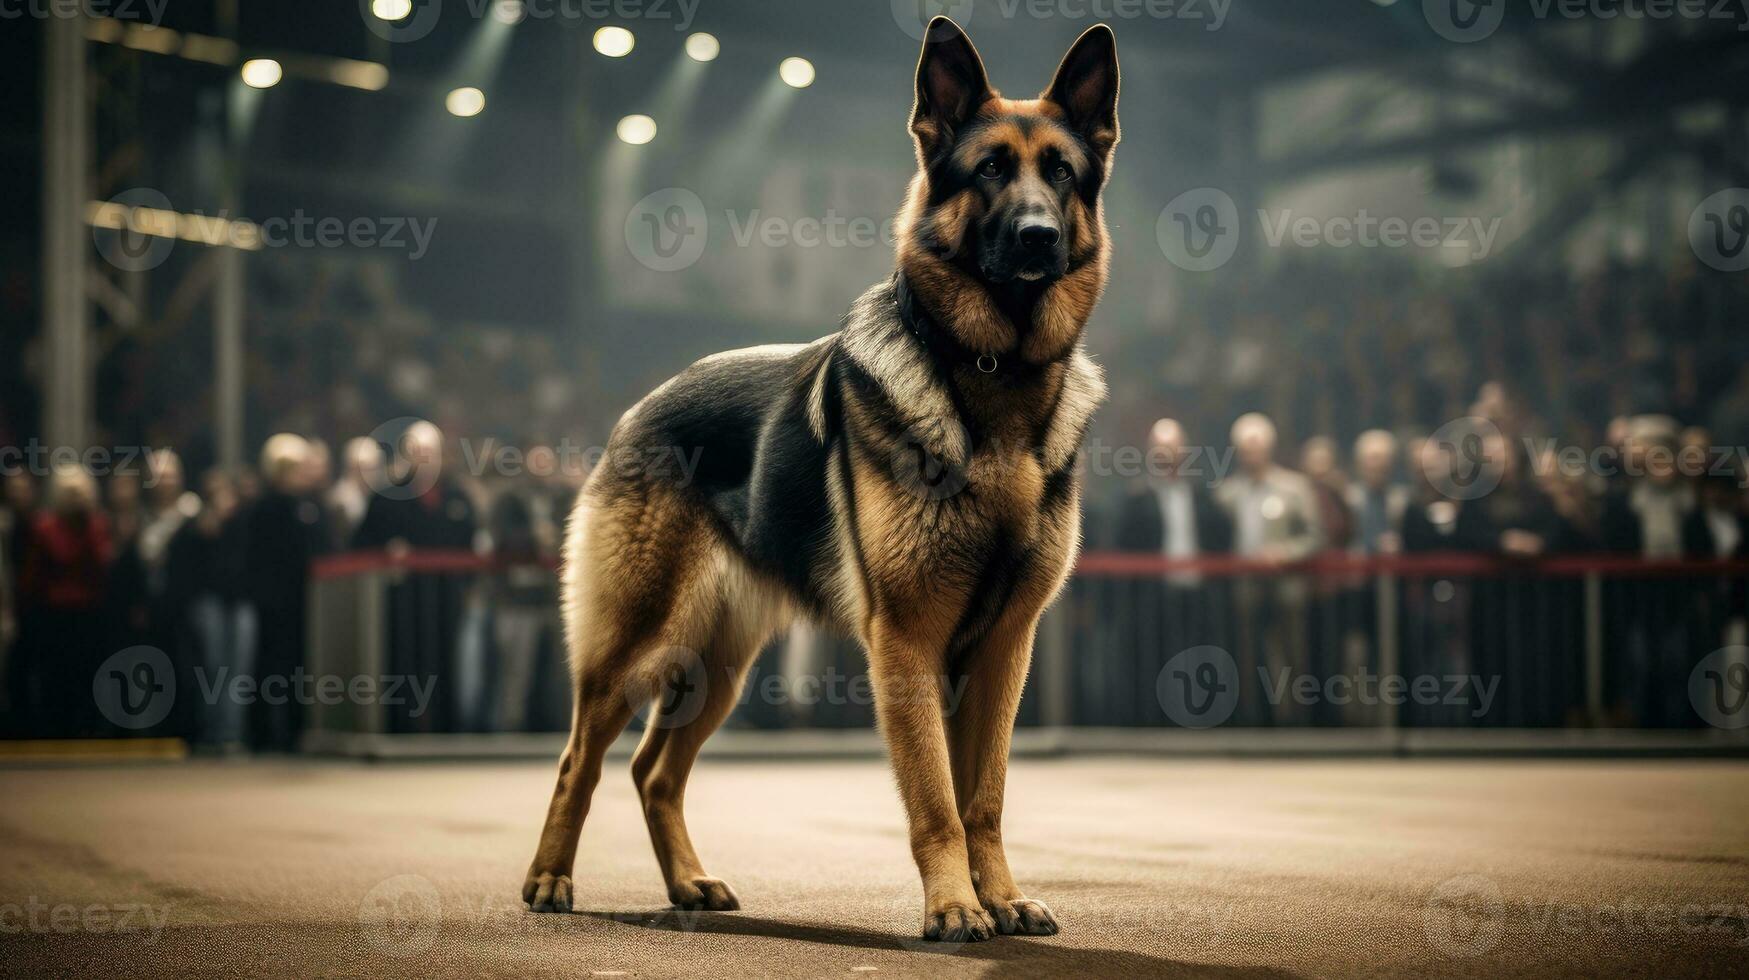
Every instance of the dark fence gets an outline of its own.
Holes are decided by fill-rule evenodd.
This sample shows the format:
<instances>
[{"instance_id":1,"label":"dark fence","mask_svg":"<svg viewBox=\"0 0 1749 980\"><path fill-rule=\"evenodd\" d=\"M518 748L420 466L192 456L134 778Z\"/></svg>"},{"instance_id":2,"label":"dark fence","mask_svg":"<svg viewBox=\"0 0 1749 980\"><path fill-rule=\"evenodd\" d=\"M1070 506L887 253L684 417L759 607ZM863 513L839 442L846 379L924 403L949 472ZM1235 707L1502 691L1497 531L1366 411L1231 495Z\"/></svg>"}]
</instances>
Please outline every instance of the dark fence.
<instances>
[{"instance_id":1,"label":"dark fence","mask_svg":"<svg viewBox=\"0 0 1749 980\"><path fill-rule=\"evenodd\" d=\"M1737 728L1749 721L1748 562L1655 562L1609 557L1510 560L1478 555L1325 556L1287 566L1223 557L1176 561L1150 555L1087 554L1042 625L1019 724L1038 728ZM570 698L551 567L506 565L465 553L358 554L321 558L313 568L306 669L317 676L400 680L401 698L382 696L313 705L307 725L315 731L356 734L549 731L567 728ZM847 639L801 627L773 642L753 667L729 727L768 729L862 728L873 719L863 656Z\"/></svg>"},{"instance_id":2,"label":"dark fence","mask_svg":"<svg viewBox=\"0 0 1749 980\"><path fill-rule=\"evenodd\" d=\"M1742 710L1748 691L1743 619L1749 610L1749 564L1738 562L1654 562L1608 556L1511 560L1479 555L1323 556L1298 565L1270 566L1228 557L1176 562L1145 555L1093 554L1085 557L1060 608L1068 626L1055 634L1068 649L1071 702L1060 724L1081 725L1403 726L1428 728L1671 727L1728 726ZM1199 688L1236 684L1231 710L1197 718Z\"/></svg>"}]
</instances>

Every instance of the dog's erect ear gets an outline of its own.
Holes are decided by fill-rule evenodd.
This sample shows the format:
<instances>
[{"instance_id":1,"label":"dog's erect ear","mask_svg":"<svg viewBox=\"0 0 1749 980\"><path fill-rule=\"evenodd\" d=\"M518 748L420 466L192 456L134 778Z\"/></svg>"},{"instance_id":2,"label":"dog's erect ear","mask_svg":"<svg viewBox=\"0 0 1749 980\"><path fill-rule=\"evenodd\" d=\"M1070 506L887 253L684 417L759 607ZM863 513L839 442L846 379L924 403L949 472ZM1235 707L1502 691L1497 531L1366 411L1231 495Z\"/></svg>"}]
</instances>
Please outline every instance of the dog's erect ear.
<instances>
[{"instance_id":1,"label":"dog's erect ear","mask_svg":"<svg viewBox=\"0 0 1749 980\"><path fill-rule=\"evenodd\" d=\"M946 17L936 16L928 25L917 70L915 101L910 128L917 139L926 160L933 157L938 149L951 144L955 134L992 95L981 60L970 40L959 26Z\"/></svg>"},{"instance_id":2,"label":"dog's erect ear","mask_svg":"<svg viewBox=\"0 0 1749 980\"><path fill-rule=\"evenodd\" d=\"M1117 106L1119 86L1119 73L1114 34L1105 24L1098 24L1085 31L1068 51L1050 85L1040 96L1062 108L1071 128L1082 136L1097 153L1105 155L1118 139Z\"/></svg>"}]
</instances>

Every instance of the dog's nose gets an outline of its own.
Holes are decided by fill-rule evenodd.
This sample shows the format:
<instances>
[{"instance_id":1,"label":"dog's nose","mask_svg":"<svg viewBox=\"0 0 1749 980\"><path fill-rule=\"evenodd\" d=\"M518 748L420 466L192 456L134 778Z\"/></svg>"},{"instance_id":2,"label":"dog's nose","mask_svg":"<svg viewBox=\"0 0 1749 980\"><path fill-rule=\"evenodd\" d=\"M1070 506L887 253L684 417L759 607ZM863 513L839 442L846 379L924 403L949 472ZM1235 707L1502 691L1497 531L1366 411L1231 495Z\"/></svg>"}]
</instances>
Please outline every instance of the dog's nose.
<instances>
[{"instance_id":1,"label":"dog's nose","mask_svg":"<svg viewBox=\"0 0 1749 980\"><path fill-rule=\"evenodd\" d=\"M1025 248L1037 250L1052 247L1060 240L1060 231L1055 223L1042 219L1028 219L1022 221L1018 228L1018 236L1021 243Z\"/></svg>"}]
</instances>

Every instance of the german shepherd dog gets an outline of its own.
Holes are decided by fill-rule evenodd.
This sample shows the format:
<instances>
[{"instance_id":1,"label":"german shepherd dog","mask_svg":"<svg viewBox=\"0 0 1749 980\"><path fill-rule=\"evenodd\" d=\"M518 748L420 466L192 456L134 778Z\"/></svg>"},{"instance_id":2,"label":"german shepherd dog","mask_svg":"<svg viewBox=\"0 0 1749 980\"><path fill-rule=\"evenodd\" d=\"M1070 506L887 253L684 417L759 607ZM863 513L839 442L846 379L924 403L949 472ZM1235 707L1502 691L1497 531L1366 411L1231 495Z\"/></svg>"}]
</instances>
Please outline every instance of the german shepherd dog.
<instances>
[{"instance_id":1,"label":"german shepherd dog","mask_svg":"<svg viewBox=\"0 0 1749 980\"><path fill-rule=\"evenodd\" d=\"M651 712L631 767L670 900L682 909L735 910L740 902L727 883L707 873L691 843L681 808L687 779L701 746L735 706L745 672L765 642L799 616L854 634L866 647L879 727L888 746L924 891L923 936L952 942L1058 931L1050 909L1017 887L1003 850L1001 822L1010 737L1040 615L1065 581L1080 546L1078 445L1105 390L1101 372L1083 351L1079 338L1107 279L1109 245L1100 202L1118 135L1116 39L1104 24L1084 32L1038 99L1008 100L991 88L974 45L955 23L936 17L922 46L910 125L919 165L897 223L897 272L856 299L839 332L805 345L768 346L708 356L657 388L622 416L569 521L563 559L563 606L575 694L573 727L522 899L536 912L572 909L574 854L607 748L638 710ZM656 462L617 466L615 460L657 460L650 447L698 449L690 475ZM949 712L947 689L963 691Z\"/></svg>"}]
</instances>

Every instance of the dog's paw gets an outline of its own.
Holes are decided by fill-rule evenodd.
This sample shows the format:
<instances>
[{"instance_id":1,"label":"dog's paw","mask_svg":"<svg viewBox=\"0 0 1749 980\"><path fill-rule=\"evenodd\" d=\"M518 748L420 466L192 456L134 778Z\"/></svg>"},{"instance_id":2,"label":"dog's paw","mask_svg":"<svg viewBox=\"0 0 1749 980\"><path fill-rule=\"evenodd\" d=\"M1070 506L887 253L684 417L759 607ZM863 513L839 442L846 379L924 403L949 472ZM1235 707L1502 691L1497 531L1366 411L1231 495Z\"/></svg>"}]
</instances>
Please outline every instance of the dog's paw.
<instances>
[{"instance_id":1,"label":"dog's paw","mask_svg":"<svg viewBox=\"0 0 1749 980\"><path fill-rule=\"evenodd\" d=\"M956 903L950 903L940 912L926 912L923 933L925 939L950 943L959 943L986 940L996 935L996 924L983 908Z\"/></svg>"},{"instance_id":2,"label":"dog's paw","mask_svg":"<svg viewBox=\"0 0 1749 980\"><path fill-rule=\"evenodd\" d=\"M523 900L532 912L556 912L567 913L572 910L572 879L567 875L536 871L531 869L525 881L522 892Z\"/></svg>"},{"instance_id":3,"label":"dog's paw","mask_svg":"<svg viewBox=\"0 0 1749 980\"><path fill-rule=\"evenodd\" d=\"M669 888L669 897L676 908L691 911L734 911L740 908L739 900L732 888L719 878L701 876L676 882Z\"/></svg>"},{"instance_id":4,"label":"dog's paw","mask_svg":"<svg viewBox=\"0 0 1749 980\"><path fill-rule=\"evenodd\" d=\"M1009 901L998 900L985 903L985 907L995 922L997 930L1003 935L1055 935L1060 929L1051 911L1045 903L1034 899L1019 898Z\"/></svg>"}]
</instances>

